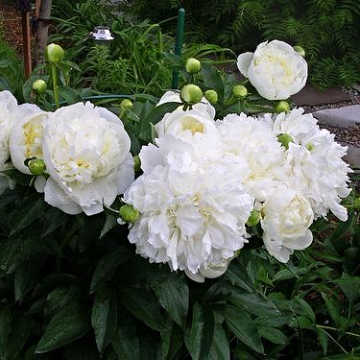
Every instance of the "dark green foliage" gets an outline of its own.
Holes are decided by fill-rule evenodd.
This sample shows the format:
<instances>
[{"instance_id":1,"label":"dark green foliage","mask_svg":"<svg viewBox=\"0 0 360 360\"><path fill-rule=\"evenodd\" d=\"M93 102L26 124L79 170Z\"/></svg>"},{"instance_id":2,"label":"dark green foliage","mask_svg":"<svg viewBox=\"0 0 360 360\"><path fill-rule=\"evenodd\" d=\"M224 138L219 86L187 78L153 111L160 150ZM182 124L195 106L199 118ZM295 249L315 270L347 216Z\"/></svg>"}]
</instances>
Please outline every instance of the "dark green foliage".
<instances>
[{"instance_id":1,"label":"dark green foliage","mask_svg":"<svg viewBox=\"0 0 360 360\"><path fill-rule=\"evenodd\" d=\"M19 98L22 98L21 90L21 86L24 78L23 71L23 67L22 62L19 57L11 47L2 39L1 30L1 23L0 26L0 91L5 90L9 90Z\"/></svg>"},{"instance_id":2,"label":"dark green foliage","mask_svg":"<svg viewBox=\"0 0 360 360\"><path fill-rule=\"evenodd\" d=\"M158 22L176 16L177 10L183 4L186 11L186 30L188 42L201 42L205 41L228 47L238 52L253 51L260 41L276 39L283 40L293 45L301 45L305 50L310 69L310 81L321 88L335 86L340 84L351 85L360 80L360 48L357 43L360 36L360 2L356 0L297 0L293 1L283 0L232 0L213 2L198 0L171 1L165 0L158 1L156 6L149 0L134 0L125 10L142 18L147 18ZM168 30L176 30L175 20L171 22L166 22L162 25Z\"/></svg>"},{"instance_id":3,"label":"dark green foliage","mask_svg":"<svg viewBox=\"0 0 360 360\"><path fill-rule=\"evenodd\" d=\"M349 221L338 226L333 222L319 221L313 231L317 239L314 247L295 254L292 263L284 265L275 261L262 248L242 250L240 256L232 262L228 271L220 278L200 284L190 281L181 273L171 272L168 267L150 263L137 255L126 239L126 229L116 226L102 236L104 220L109 214L69 216L45 204L41 194L36 194L33 189L19 185L17 191L7 190L0 198L0 300L0 359L109 359L184 359L190 355L194 359L250 359L312 358L316 359L345 352L358 354L360 344L358 335L360 288L359 265L349 269L347 257L350 249L359 249L359 230L358 215L351 210ZM24 201L33 205L34 210L22 209ZM10 224L17 224L10 236Z\"/></svg>"}]
</instances>

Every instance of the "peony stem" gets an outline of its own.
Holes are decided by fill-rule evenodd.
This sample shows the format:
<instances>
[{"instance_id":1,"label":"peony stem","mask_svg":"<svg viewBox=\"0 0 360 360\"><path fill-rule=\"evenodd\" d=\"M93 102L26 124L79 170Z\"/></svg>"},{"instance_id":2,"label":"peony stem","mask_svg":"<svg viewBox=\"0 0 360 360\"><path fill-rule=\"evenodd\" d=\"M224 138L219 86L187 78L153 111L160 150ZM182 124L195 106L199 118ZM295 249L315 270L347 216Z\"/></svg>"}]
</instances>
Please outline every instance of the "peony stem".
<instances>
[{"instance_id":1,"label":"peony stem","mask_svg":"<svg viewBox=\"0 0 360 360\"><path fill-rule=\"evenodd\" d=\"M55 64L51 64L52 76L53 86L54 96L54 100L56 108L59 108L60 106L59 91L57 83L57 75L56 66Z\"/></svg>"}]
</instances>

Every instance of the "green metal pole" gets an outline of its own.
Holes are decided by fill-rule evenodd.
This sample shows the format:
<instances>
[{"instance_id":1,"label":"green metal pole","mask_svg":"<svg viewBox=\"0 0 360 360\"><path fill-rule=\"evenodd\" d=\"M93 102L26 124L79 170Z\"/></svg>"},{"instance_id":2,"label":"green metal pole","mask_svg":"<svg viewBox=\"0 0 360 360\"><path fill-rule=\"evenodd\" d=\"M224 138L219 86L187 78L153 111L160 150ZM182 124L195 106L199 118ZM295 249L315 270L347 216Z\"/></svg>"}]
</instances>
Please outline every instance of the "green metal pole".
<instances>
[{"instance_id":1,"label":"green metal pole","mask_svg":"<svg viewBox=\"0 0 360 360\"><path fill-rule=\"evenodd\" d=\"M177 24L176 38L175 49L175 54L181 56L182 48L183 44L184 32L185 11L185 9L184 8L180 8L178 11ZM172 89L178 89L179 77L179 72L177 71L173 71L172 82Z\"/></svg>"}]
</instances>

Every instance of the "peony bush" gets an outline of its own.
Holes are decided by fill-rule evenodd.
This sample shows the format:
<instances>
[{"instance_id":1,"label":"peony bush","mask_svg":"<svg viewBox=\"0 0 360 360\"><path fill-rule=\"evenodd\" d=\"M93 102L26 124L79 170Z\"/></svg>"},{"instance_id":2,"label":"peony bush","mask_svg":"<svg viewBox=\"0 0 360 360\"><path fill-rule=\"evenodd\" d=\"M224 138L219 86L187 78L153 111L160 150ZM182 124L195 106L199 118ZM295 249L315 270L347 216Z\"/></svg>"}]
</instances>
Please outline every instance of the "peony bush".
<instances>
[{"instance_id":1,"label":"peony bush","mask_svg":"<svg viewBox=\"0 0 360 360\"><path fill-rule=\"evenodd\" d=\"M306 84L307 62L289 45L279 41L260 44L255 52L239 55L238 66L253 87L194 59L185 63L185 79L192 79L194 83L184 85L182 91L168 91L159 99L141 96L130 96L120 106L120 119L116 114L117 108L96 106L89 102L77 102L51 110L45 94L35 98L37 104L19 104L9 91L0 91L0 208L4 215L0 222L0 292L3 304L0 308L0 324L9 324L8 330L0 329L0 358L8 359L59 358L70 359L89 358L124 359L180 359L190 355L195 359L229 359L238 354L266 357L275 345L288 346L292 334L302 326L294 322L285 333L281 326L299 316L313 318L305 299L297 297L287 299L279 289L267 297L267 286L274 287L276 269L293 268L299 251L308 248L313 242L315 225L334 216L345 223L357 212L356 201L349 204L351 169L343 159L347 149L334 140L334 135L319 127L315 118L300 108L290 109L288 102L281 113L276 100L283 100L299 91ZM61 101L58 83L54 81L52 94L56 108ZM26 327L22 339L16 339L19 327ZM264 271L274 279L266 281ZM233 335L238 345L232 346Z\"/></svg>"}]
</instances>

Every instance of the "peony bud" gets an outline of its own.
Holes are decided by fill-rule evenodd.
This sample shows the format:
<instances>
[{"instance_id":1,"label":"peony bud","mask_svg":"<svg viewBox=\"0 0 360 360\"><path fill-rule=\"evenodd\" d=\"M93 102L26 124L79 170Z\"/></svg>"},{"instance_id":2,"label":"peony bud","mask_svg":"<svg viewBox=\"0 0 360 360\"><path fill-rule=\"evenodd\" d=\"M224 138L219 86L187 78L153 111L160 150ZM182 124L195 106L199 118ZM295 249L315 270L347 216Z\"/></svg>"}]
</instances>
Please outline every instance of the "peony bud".
<instances>
[{"instance_id":1,"label":"peony bud","mask_svg":"<svg viewBox=\"0 0 360 360\"><path fill-rule=\"evenodd\" d=\"M134 171L136 172L140 172L141 170L141 161L138 155L136 155L133 157L134 163Z\"/></svg>"},{"instance_id":2,"label":"peony bud","mask_svg":"<svg viewBox=\"0 0 360 360\"><path fill-rule=\"evenodd\" d=\"M293 140L291 136L285 133L281 134L280 133L277 137L278 141L287 149L289 148L289 143L293 142Z\"/></svg>"},{"instance_id":3,"label":"peony bud","mask_svg":"<svg viewBox=\"0 0 360 360\"><path fill-rule=\"evenodd\" d=\"M259 222L261 218L261 217L258 211L254 209L251 212L249 217L246 223L246 225L252 227L252 226L256 226Z\"/></svg>"},{"instance_id":4,"label":"peony bud","mask_svg":"<svg viewBox=\"0 0 360 360\"><path fill-rule=\"evenodd\" d=\"M133 103L129 99L125 99L120 103L120 107L124 110L131 110L133 107Z\"/></svg>"},{"instance_id":5,"label":"peony bud","mask_svg":"<svg viewBox=\"0 0 360 360\"><path fill-rule=\"evenodd\" d=\"M57 64L63 59L64 55L64 51L61 46L53 43L51 44L50 44L46 47L45 54L46 58L49 63L53 63Z\"/></svg>"},{"instance_id":6,"label":"peony bud","mask_svg":"<svg viewBox=\"0 0 360 360\"><path fill-rule=\"evenodd\" d=\"M247 88L245 86L241 85L235 85L233 89L233 94L238 98L243 98L247 96L248 92Z\"/></svg>"},{"instance_id":7,"label":"peony bud","mask_svg":"<svg viewBox=\"0 0 360 360\"><path fill-rule=\"evenodd\" d=\"M192 105L201 102L203 94L201 89L196 85L192 84L189 84L182 87L180 95L182 101L187 104Z\"/></svg>"},{"instance_id":8,"label":"peony bud","mask_svg":"<svg viewBox=\"0 0 360 360\"><path fill-rule=\"evenodd\" d=\"M47 85L45 81L41 79L38 79L34 81L32 85L32 89L35 93L39 95L43 94L46 90L47 89Z\"/></svg>"},{"instance_id":9,"label":"peony bud","mask_svg":"<svg viewBox=\"0 0 360 360\"><path fill-rule=\"evenodd\" d=\"M27 165L30 171L33 175L38 176L42 175L45 173L46 167L45 162L41 159L35 158L28 161Z\"/></svg>"},{"instance_id":10,"label":"peony bud","mask_svg":"<svg viewBox=\"0 0 360 360\"><path fill-rule=\"evenodd\" d=\"M134 209L132 205L124 204L120 209L119 214L122 220L129 223L133 223L139 218L139 214L140 215L138 211Z\"/></svg>"},{"instance_id":11,"label":"peony bud","mask_svg":"<svg viewBox=\"0 0 360 360\"><path fill-rule=\"evenodd\" d=\"M218 99L218 95L216 91L214 90L207 90L204 94L205 98L209 101L209 103L213 105L217 103Z\"/></svg>"},{"instance_id":12,"label":"peony bud","mask_svg":"<svg viewBox=\"0 0 360 360\"><path fill-rule=\"evenodd\" d=\"M185 67L186 71L190 74L193 74L198 73L201 69L201 65L200 61L194 58L188 58L186 62Z\"/></svg>"},{"instance_id":13,"label":"peony bud","mask_svg":"<svg viewBox=\"0 0 360 360\"><path fill-rule=\"evenodd\" d=\"M278 113L284 112L287 113L290 111L290 105L287 101L281 100L275 106L275 112Z\"/></svg>"},{"instance_id":14,"label":"peony bud","mask_svg":"<svg viewBox=\"0 0 360 360\"><path fill-rule=\"evenodd\" d=\"M305 58L305 50L300 46L294 46L293 49L298 53L304 58Z\"/></svg>"}]
</instances>

